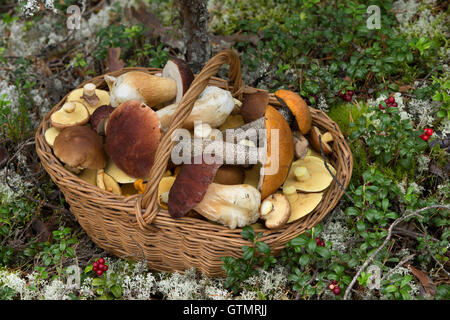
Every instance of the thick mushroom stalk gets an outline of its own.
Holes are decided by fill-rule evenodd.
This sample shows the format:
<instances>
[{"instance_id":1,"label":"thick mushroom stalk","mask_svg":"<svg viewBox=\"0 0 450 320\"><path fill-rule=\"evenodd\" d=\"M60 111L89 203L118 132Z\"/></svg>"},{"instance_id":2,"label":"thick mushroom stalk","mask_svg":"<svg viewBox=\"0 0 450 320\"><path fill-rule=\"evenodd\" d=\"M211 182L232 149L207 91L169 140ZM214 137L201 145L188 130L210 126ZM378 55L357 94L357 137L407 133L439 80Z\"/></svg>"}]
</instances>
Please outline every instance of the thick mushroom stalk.
<instances>
[{"instance_id":1,"label":"thick mushroom stalk","mask_svg":"<svg viewBox=\"0 0 450 320\"><path fill-rule=\"evenodd\" d=\"M108 105L110 102L109 92L105 90L97 89L95 84L91 83L87 83L81 88L76 89L71 92L68 96L66 100L67 102L71 102L75 101L80 102L87 108L91 115L99 106L104 105Z\"/></svg>"},{"instance_id":2,"label":"thick mushroom stalk","mask_svg":"<svg viewBox=\"0 0 450 320\"><path fill-rule=\"evenodd\" d=\"M206 193L201 202L192 209L208 219L226 226L233 230L237 227L241 228L257 221L260 215L258 210L261 202L261 196L259 191L255 188L249 185L224 185L214 183L210 184Z\"/></svg>"},{"instance_id":3,"label":"thick mushroom stalk","mask_svg":"<svg viewBox=\"0 0 450 320\"><path fill-rule=\"evenodd\" d=\"M288 220L290 216L291 207L288 199L285 195L278 193L271 195L264 200L261 204L260 211L262 220L265 220L265 224L267 228L272 229L278 228L285 224Z\"/></svg>"}]
</instances>

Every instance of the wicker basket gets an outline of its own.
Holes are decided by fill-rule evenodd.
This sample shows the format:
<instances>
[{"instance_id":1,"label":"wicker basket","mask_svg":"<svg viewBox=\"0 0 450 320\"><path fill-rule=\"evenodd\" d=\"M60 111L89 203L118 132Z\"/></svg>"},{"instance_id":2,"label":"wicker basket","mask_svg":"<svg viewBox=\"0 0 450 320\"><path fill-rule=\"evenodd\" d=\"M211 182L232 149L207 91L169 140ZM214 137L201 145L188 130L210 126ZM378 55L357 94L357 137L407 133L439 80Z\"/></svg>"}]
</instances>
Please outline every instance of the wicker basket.
<instances>
[{"instance_id":1,"label":"wicker basket","mask_svg":"<svg viewBox=\"0 0 450 320\"><path fill-rule=\"evenodd\" d=\"M98 246L119 257L146 261L150 269L158 271L183 271L192 267L211 276L224 276L220 257L230 256L241 257L241 247L249 243L240 236L241 229L231 230L227 227L192 217L172 219L166 210L159 208L157 201L157 186L165 171L173 144L170 140L170 134L181 125L190 112L197 97L207 85L214 85L231 91L236 98L242 98L242 94L262 90L243 86L239 59L235 51L225 50L213 57L196 77L190 88L181 101L167 132L163 137L157 151L147 187L143 195L121 196L100 189L82 180L67 170L54 155L51 148L45 141L44 133L50 125L49 118L52 113L60 108L67 96L62 99L46 116L41 123L35 136L37 152L46 171L63 193L72 213L85 231ZM261 229L263 236L261 240L268 244L275 255L279 254L288 241L320 222L335 207L344 192L334 180L325 193L322 201L311 214L278 230ZM331 132L334 137L333 150L330 161L337 171L336 176L346 188L351 178L353 164L352 154L337 124L324 113L316 109L310 108L314 125ZM126 68L108 74L116 76L132 70L144 71L154 74L162 71L160 69L144 68ZM230 65L230 81L214 77L224 63ZM103 75L89 80L101 88L107 88ZM270 104L276 107L281 107L276 98L271 93Z\"/></svg>"}]
</instances>

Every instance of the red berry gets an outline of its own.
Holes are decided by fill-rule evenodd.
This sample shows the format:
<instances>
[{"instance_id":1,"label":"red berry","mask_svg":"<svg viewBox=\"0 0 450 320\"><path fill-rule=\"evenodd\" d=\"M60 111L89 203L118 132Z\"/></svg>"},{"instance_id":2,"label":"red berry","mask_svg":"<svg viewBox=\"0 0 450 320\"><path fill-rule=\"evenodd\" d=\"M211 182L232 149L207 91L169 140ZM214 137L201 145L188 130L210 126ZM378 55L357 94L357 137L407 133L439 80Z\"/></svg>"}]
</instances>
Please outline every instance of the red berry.
<instances>
[{"instance_id":1,"label":"red berry","mask_svg":"<svg viewBox=\"0 0 450 320\"><path fill-rule=\"evenodd\" d=\"M321 241L322 240L318 237L316 237L315 240L316 240L316 244L319 245Z\"/></svg>"},{"instance_id":2,"label":"red berry","mask_svg":"<svg viewBox=\"0 0 450 320\"><path fill-rule=\"evenodd\" d=\"M384 110L385 109L383 105L381 104L379 104L379 108L380 110Z\"/></svg>"},{"instance_id":3,"label":"red berry","mask_svg":"<svg viewBox=\"0 0 450 320\"><path fill-rule=\"evenodd\" d=\"M335 295L340 295L341 291L340 287L338 285L334 287L333 292Z\"/></svg>"},{"instance_id":4,"label":"red berry","mask_svg":"<svg viewBox=\"0 0 450 320\"><path fill-rule=\"evenodd\" d=\"M334 284L331 284L328 286L330 290L334 290L335 286Z\"/></svg>"},{"instance_id":5,"label":"red berry","mask_svg":"<svg viewBox=\"0 0 450 320\"><path fill-rule=\"evenodd\" d=\"M395 101L394 97L390 97L387 99L389 103L394 103Z\"/></svg>"},{"instance_id":6,"label":"red berry","mask_svg":"<svg viewBox=\"0 0 450 320\"><path fill-rule=\"evenodd\" d=\"M390 103L389 100L389 99L385 99L384 101L387 105L388 104Z\"/></svg>"},{"instance_id":7,"label":"red berry","mask_svg":"<svg viewBox=\"0 0 450 320\"><path fill-rule=\"evenodd\" d=\"M344 100L348 102L350 102L352 99L353 98L349 95L347 93L344 97Z\"/></svg>"},{"instance_id":8,"label":"red berry","mask_svg":"<svg viewBox=\"0 0 450 320\"><path fill-rule=\"evenodd\" d=\"M424 132L427 136L431 136L433 134L433 130L430 128L426 128L424 131Z\"/></svg>"},{"instance_id":9,"label":"red berry","mask_svg":"<svg viewBox=\"0 0 450 320\"><path fill-rule=\"evenodd\" d=\"M93 268L97 268L98 264L98 262L94 262L93 264Z\"/></svg>"},{"instance_id":10,"label":"red berry","mask_svg":"<svg viewBox=\"0 0 450 320\"><path fill-rule=\"evenodd\" d=\"M107 265L103 265L103 271L107 271L108 270L108 266Z\"/></svg>"},{"instance_id":11,"label":"red berry","mask_svg":"<svg viewBox=\"0 0 450 320\"><path fill-rule=\"evenodd\" d=\"M102 258L100 258L97 260L98 264L104 264L105 260Z\"/></svg>"},{"instance_id":12,"label":"red berry","mask_svg":"<svg viewBox=\"0 0 450 320\"><path fill-rule=\"evenodd\" d=\"M100 276L103 274L103 271L101 270L97 270L96 273L99 277Z\"/></svg>"},{"instance_id":13,"label":"red berry","mask_svg":"<svg viewBox=\"0 0 450 320\"><path fill-rule=\"evenodd\" d=\"M332 280L332 282L330 282L334 285L337 285L337 281L336 280Z\"/></svg>"},{"instance_id":14,"label":"red berry","mask_svg":"<svg viewBox=\"0 0 450 320\"><path fill-rule=\"evenodd\" d=\"M428 141L429 137L428 135L423 134L419 136L421 137L420 138L425 141Z\"/></svg>"},{"instance_id":15,"label":"red berry","mask_svg":"<svg viewBox=\"0 0 450 320\"><path fill-rule=\"evenodd\" d=\"M355 93L351 90L348 90L347 93L348 95L353 96L354 94Z\"/></svg>"},{"instance_id":16,"label":"red berry","mask_svg":"<svg viewBox=\"0 0 450 320\"><path fill-rule=\"evenodd\" d=\"M391 107L398 107L398 104L395 102L394 101L391 105Z\"/></svg>"},{"instance_id":17,"label":"red berry","mask_svg":"<svg viewBox=\"0 0 450 320\"><path fill-rule=\"evenodd\" d=\"M338 97L341 97L341 99L344 95L345 94L341 91L338 92Z\"/></svg>"}]
</instances>

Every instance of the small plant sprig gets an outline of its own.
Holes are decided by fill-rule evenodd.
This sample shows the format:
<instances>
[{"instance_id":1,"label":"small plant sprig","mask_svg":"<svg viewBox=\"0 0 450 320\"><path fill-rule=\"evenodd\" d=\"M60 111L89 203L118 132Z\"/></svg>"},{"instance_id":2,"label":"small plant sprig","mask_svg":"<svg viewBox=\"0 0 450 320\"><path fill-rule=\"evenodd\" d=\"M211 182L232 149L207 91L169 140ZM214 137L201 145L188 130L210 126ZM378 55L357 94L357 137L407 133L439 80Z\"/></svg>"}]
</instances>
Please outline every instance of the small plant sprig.
<instances>
[{"instance_id":1,"label":"small plant sprig","mask_svg":"<svg viewBox=\"0 0 450 320\"><path fill-rule=\"evenodd\" d=\"M263 236L263 232L256 233L251 226L246 226L241 233L241 236L245 239L251 242L251 246L242 246L243 255L242 258L226 257L222 257L223 267L227 275L225 283L225 287L233 291L233 293L237 293L241 289L240 284L252 276L257 274L257 268L262 266L265 271L271 266L275 264L277 260L275 258L271 253L270 247L266 243L257 240Z\"/></svg>"}]
</instances>

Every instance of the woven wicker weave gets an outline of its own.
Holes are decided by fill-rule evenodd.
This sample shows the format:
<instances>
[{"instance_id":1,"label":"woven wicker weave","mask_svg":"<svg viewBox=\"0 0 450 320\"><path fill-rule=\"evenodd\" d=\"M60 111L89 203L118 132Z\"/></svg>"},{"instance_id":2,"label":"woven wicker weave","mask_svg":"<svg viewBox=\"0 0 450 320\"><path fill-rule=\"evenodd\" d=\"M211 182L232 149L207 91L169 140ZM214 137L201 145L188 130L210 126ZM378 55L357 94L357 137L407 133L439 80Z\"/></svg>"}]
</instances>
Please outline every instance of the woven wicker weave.
<instances>
[{"instance_id":1,"label":"woven wicker weave","mask_svg":"<svg viewBox=\"0 0 450 320\"><path fill-rule=\"evenodd\" d=\"M227 227L193 217L171 218L167 211L158 207L156 199L158 184L165 171L173 144L170 140L170 134L181 125L190 112L197 97L207 85L214 85L231 91L236 98L241 99L243 94L262 90L244 86L241 79L240 62L235 51L225 50L213 57L196 77L190 88L181 101L167 132L161 140L144 194L125 197L102 190L82 180L64 168L63 164L53 155L51 147L45 142L44 133L50 125L49 116L61 107L67 96L62 99L46 116L41 123L35 136L37 152L45 169L64 195L72 213L91 239L100 247L117 256L137 260L145 260L150 268L157 271L182 271L194 267L210 276L224 276L221 258L226 256L241 257L241 247L249 243L240 236L241 229L231 230ZM325 193L322 201L311 214L278 230L261 229L263 236L261 240L268 244L274 253L278 254L288 241L320 222L336 205L344 192L334 180ZM337 124L324 113L316 109L310 108L314 125L333 134L334 138L332 155L330 161L337 171L336 176L346 188L352 175L353 159L350 150ZM230 81L214 77L224 63L230 65ZM159 69L143 68L126 68L108 74L117 76L133 69L154 74L162 71ZM107 88L103 75L89 80L100 88ZM281 107L276 98L271 93L270 104L276 107Z\"/></svg>"}]
</instances>

